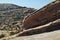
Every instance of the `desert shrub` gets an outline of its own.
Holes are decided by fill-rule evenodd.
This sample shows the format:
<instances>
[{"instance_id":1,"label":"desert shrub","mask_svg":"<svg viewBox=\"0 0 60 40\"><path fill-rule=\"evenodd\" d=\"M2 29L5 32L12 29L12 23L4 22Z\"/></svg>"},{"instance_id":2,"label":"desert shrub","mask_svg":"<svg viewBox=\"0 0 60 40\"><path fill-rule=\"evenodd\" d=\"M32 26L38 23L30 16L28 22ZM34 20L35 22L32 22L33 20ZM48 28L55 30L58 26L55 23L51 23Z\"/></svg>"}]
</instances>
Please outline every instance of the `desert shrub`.
<instances>
[{"instance_id":1,"label":"desert shrub","mask_svg":"<svg viewBox=\"0 0 60 40\"><path fill-rule=\"evenodd\" d=\"M5 35L3 34L1 34L0 37L1 38L5 37Z\"/></svg>"}]
</instances>

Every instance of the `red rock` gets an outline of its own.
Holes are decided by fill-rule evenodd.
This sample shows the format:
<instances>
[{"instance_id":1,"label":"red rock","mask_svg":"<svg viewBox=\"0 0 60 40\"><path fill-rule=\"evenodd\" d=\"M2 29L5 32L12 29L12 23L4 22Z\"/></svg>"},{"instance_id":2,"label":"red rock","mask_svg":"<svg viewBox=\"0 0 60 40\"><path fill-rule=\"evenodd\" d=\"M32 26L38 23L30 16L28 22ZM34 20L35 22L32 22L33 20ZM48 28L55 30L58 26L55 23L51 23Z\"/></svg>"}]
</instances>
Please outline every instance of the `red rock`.
<instances>
[{"instance_id":1,"label":"red rock","mask_svg":"<svg viewBox=\"0 0 60 40\"><path fill-rule=\"evenodd\" d=\"M30 15L29 15L26 17L25 18L23 21L23 28L27 29L32 28L43 25L45 24L53 21L60 18L60 1L55 1L51 3L50 3L41 9L38 10Z\"/></svg>"}]
</instances>

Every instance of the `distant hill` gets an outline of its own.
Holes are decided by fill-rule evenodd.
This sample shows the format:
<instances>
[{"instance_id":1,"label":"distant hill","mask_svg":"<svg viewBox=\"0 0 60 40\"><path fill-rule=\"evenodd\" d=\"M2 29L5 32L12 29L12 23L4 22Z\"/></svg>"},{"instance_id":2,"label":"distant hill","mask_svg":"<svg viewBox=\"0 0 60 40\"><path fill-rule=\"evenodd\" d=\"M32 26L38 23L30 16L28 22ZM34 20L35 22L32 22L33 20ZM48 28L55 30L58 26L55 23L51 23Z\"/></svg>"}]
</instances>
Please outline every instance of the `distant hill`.
<instances>
[{"instance_id":1,"label":"distant hill","mask_svg":"<svg viewBox=\"0 0 60 40\"><path fill-rule=\"evenodd\" d=\"M22 7L17 5L11 4L0 4L0 11L5 11L3 10L7 11L6 10L18 9L22 8L26 8L27 7Z\"/></svg>"},{"instance_id":2,"label":"distant hill","mask_svg":"<svg viewBox=\"0 0 60 40\"><path fill-rule=\"evenodd\" d=\"M8 25L9 26L9 25L13 25L14 24L14 25L18 23L21 24L23 19L26 15L31 14L32 12L36 11L36 9L33 8L22 7L22 6L14 5L14 4L0 4L0 26L1 28L0 29L2 28L3 29L4 28L3 26L5 25ZM6 29L8 29L7 27ZM3 27L3 28L2 27Z\"/></svg>"}]
</instances>

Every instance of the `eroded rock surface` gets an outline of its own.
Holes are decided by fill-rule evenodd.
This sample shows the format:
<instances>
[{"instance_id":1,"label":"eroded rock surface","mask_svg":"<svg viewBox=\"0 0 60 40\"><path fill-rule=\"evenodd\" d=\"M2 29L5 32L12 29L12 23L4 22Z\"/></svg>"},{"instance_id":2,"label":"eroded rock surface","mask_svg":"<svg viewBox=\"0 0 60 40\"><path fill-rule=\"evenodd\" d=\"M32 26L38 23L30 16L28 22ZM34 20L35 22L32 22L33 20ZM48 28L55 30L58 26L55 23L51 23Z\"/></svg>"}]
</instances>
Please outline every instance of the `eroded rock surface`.
<instances>
[{"instance_id":1,"label":"eroded rock surface","mask_svg":"<svg viewBox=\"0 0 60 40\"><path fill-rule=\"evenodd\" d=\"M4 38L2 38L6 40L11 39L17 37L21 37L24 36L22 37L26 36L30 35L30 37L33 33L33 35L36 34L34 35L39 34L50 32L52 32L56 30L60 30L60 19L59 19L57 20L56 20L45 25L34 28L29 29L24 31L12 36Z\"/></svg>"},{"instance_id":2,"label":"eroded rock surface","mask_svg":"<svg viewBox=\"0 0 60 40\"><path fill-rule=\"evenodd\" d=\"M60 30L55 31L46 33L40 34L30 36L18 37L17 37L10 39L7 40L60 40Z\"/></svg>"},{"instance_id":3,"label":"eroded rock surface","mask_svg":"<svg viewBox=\"0 0 60 40\"><path fill-rule=\"evenodd\" d=\"M27 16L23 21L23 28L28 29L32 28L43 25L45 24L53 21L60 18L60 1L55 1L47 5L41 9L38 10L30 15Z\"/></svg>"},{"instance_id":4,"label":"eroded rock surface","mask_svg":"<svg viewBox=\"0 0 60 40\"><path fill-rule=\"evenodd\" d=\"M41 9L37 10L39 11L34 12L34 14L32 14L26 17L23 21L23 28L26 29L21 32L15 35L9 37L3 38L1 39L4 40L60 40L60 1L55 1L51 3ZM34 34L35 34L35 35L34 36Z\"/></svg>"}]
</instances>

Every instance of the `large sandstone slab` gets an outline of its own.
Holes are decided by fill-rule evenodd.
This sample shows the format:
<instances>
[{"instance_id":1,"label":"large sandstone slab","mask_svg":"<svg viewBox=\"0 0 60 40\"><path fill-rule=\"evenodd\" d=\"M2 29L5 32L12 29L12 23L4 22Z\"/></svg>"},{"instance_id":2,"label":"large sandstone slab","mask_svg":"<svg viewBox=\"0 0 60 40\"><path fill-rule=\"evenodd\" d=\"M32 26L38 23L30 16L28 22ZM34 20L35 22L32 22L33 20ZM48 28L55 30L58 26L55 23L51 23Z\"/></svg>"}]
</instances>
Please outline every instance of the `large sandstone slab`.
<instances>
[{"instance_id":1,"label":"large sandstone slab","mask_svg":"<svg viewBox=\"0 0 60 40\"><path fill-rule=\"evenodd\" d=\"M39 27L33 28L32 29L29 29L22 32L21 32L17 34L16 35L10 36L10 37L2 38L4 40L5 39L5 40L12 39L12 38L15 39L16 38L16 40L21 39L21 40L24 40L24 39L30 38L31 40L36 39L37 40L37 39L42 37L43 40L43 37L45 37L45 35L48 36L47 38L52 37L51 39L53 38L53 36L55 36L56 35L58 39L57 33L60 33L60 19L56 20L52 22L47 24ZM40 34L35 34L35 32ZM31 32L33 35L31 35ZM60 34L58 34L60 36ZM26 36L29 35L29 36ZM44 32L42 33L42 32ZM54 34L56 34L54 35ZM41 36L41 35L43 35ZM50 30L50 31L49 31ZM57 31L56 30L57 30ZM58 31L59 30L59 31ZM49 35L48 34L49 34ZM51 36L50 35L51 35ZM53 36L52 36L53 35ZM17 37L17 38L16 37ZM37 38L36 38L37 37ZM45 38L44 39L45 39Z\"/></svg>"},{"instance_id":2,"label":"large sandstone slab","mask_svg":"<svg viewBox=\"0 0 60 40\"><path fill-rule=\"evenodd\" d=\"M28 29L32 28L43 25L45 24L53 21L60 18L60 1L55 1L51 3L50 3L42 8L43 9L40 9L30 15L29 15L26 17L25 18L23 21L23 28Z\"/></svg>"},{"instance_id":3,"label":"large sandstone slab","mask_svg":"<svg viewBox=\"0 0 60 40\"><path fill-rule=\"evenodd\" d=\"M58 31L54 31L46 33L34 35L30 36L18 37L16 37L8 40L60 40L60 30L56 30Z\"/></svg>"}]
</instances>

